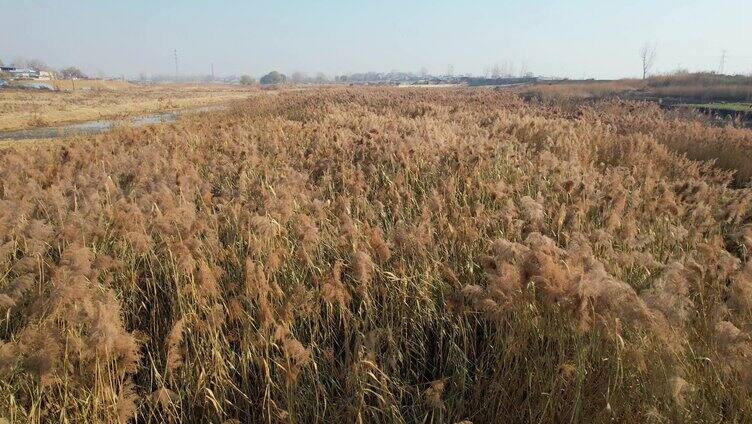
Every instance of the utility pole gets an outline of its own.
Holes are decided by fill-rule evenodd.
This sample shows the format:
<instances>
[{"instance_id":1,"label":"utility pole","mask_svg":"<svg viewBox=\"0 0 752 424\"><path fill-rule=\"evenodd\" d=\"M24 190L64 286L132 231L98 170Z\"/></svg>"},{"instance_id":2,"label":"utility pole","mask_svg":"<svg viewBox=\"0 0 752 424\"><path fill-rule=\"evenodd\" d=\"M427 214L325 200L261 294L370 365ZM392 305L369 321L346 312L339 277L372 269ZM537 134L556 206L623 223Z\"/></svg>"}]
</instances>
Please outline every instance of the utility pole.
<instances>
[{"instance_id":1,"label":"utility pole","mask_svg":"<svg viewBox=\"0 0 752 424\"><path fill-rule=\"evenodd\" d=\"M213 81L215 77L214 70L214 66L212 62L211 64L211 77Z\"/></svg>"},{"instance_id":2,"label":"utility pole","mask_svg":"<svg viewBox=\"0 0 752 424\"><path fill-rule=\"evenodd\" d=\"M723 74L724 73L724 69L725 63L727 56L727 50L723 49L722 52L719 68L719 74Z\"/></svg>"},{"instance_id":3,"label":"utility pole","mask_svg":"<svg viewBox=\"0 0 752 424\"><path fill-rule=\"evenodd\" d=\"M175 82L177 82L179 73L178 72L178 56L177 51L175 48L173 54L174 54L175 72Z\"/></svg>"}]
</instances>

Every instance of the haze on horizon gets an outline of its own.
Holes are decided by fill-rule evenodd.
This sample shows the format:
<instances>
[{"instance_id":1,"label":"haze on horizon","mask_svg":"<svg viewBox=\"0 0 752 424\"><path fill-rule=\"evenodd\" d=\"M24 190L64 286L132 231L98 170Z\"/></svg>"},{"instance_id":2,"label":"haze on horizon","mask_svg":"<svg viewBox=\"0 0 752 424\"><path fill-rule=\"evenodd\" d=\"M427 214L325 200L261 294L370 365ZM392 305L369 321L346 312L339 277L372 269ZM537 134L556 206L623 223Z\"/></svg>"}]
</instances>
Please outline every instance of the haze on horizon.
<instances>
[{"instance_id":1,"label":"haze on horizon","mask_svg":"<svg viewBox=\"0 0 752 424\"><path fill-rule=\"evenodd\" d=\"M74 65L93 75L173 74L173 49L178 51L181 75L208 74L212 63L217 75L246 74L257 76L274 69L283 72L301 71L311 74L322 72L329 76L355 72L400 70L412 73L424 69L433 74L444 74L451 64L455 74L480 74L493 65L513 64L516 74L525 69L538 75L580 78L611 78L640 76L639 48L647 42L656 45L657 56L653 72L719 70L722 52L726 50L725 73L752 74L752 2L748 0L722 0L714 2L695 0L640 0L616 3L591 0L553 1L477 1L470 5L452 1L426 1L404 2L389 0L359 3L340 0L319 1L251 2L216 1L211 3L152 1L106 2L73 0L69 2L0 0L0 60L11 62L16 58L39 59L56 68Z\"/></svg>"}]
</instances>

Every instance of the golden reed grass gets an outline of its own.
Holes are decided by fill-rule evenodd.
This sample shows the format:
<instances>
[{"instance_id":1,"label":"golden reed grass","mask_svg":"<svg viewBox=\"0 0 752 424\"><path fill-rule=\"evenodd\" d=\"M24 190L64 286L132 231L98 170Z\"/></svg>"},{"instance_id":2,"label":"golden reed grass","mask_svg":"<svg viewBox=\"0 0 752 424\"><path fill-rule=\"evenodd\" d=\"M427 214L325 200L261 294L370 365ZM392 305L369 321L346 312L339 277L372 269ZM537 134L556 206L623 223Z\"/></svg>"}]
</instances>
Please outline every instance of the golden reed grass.
<instances>
[{"instance_id":1,"label":"golden reed grass","mask_svg":"<svg viewBox=\"0 0 752 424\"><path fill-rule=\"evenodd\" d=\"M732 174L689 159L668 149L693 140L744 142L750 133L680 123L636 105L607 103L573 111L555 106L527 105L513 94L480 90L320 89L258 97L231 110L168 125L112 132L34 151L10 148L0 151L0 414L10 422L635 422L745 422L752 419L752 327L752 190L732 188Z\"/></svg>"}]
</instances>

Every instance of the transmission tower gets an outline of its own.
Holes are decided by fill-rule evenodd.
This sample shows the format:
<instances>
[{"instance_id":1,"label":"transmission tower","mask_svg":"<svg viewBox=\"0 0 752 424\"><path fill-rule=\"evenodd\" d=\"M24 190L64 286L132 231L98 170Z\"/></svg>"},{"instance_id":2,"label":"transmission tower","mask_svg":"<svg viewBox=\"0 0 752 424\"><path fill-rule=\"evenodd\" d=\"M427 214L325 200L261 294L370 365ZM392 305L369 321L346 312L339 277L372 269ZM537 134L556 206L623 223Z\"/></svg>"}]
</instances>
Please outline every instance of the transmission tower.
<instances>
[{"instance_id":1,"label":"transmission tower","mask_svg":"<svg viewBox=\"0 0 752 424\"><path fill-rule=\"evenodd\" d=\"M727 56L727 50L724 49L722 52L721 58L720 61L718 74L722 74L724 73L724 69Z\"/></svg>"},{"instance_id":2,"label":"transmission tower","mask_svg":"<svg viewBox=\"0 0 752 424\"><path fill-rule=\"evenodd\" d=\"M178 69L178 54L176 48L173 52L175 68L175 78L176 82L177 82L179 74Z\"/></svg>"}]
</instances>

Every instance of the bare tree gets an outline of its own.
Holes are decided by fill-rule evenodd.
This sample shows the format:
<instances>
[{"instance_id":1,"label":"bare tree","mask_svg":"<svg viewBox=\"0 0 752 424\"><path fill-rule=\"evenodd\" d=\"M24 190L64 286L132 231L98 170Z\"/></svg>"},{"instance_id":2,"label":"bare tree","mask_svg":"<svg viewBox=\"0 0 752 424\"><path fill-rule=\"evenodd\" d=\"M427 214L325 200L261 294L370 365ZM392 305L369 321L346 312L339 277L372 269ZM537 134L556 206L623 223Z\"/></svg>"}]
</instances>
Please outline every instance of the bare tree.
<instances>
[{"instance_id":1,"label":"bare tree","mask_svg":"<svg viewBox=\"0 0 752 424\"><path fill-rule=\"evenodd\" d=\"M643 79L646 79L652 68L655 60L656 54L656 46L648 43L645 43L640 50L640 56L642 64Z\"/></svg>"},{"instance_id":2,"label":"bare tree","mask_svg":"<svg viewBox=\"0 0 752 424\"><path fill-rule=\"evenodd\" d=\"M495 64L492 69L491 72L491 78L497 79L501 77L502 76L502 72L498 64Z\"/></svg>"},{"instance_id":3,"label":"bare tree","mask_svg":"<svg viewBox=\"0 0 752 424\"><path fill-rule=\"evenodd\" d=\"M521 67L520 65L519 76L522 77L529 77L531 73L529 71L525 62L522 62Z\"/></svg>"}]
</instances>

